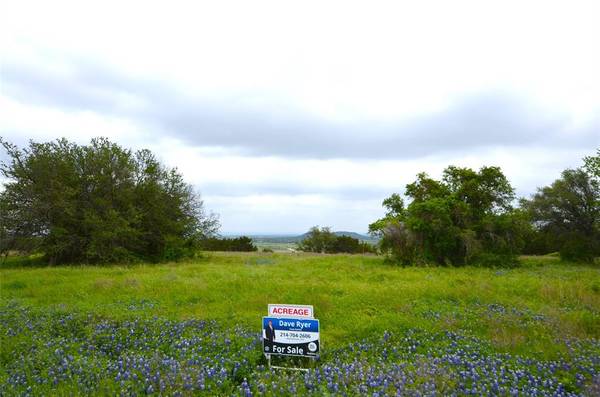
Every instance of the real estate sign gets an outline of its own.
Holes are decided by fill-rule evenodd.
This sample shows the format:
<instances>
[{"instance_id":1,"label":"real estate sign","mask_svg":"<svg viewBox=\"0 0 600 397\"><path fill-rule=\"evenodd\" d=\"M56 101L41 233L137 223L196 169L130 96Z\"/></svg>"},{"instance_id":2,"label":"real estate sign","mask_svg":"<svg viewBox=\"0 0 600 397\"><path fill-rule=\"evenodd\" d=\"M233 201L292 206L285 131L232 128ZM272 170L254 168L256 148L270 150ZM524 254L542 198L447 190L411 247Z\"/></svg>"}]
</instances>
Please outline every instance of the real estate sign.
<instances>
[{"instance_id":1,"label":"real estate sign","mask_svg":"<svg viewBox=\"0 0 600 397\"><path fill-rule=\"evenodd\" d=\"M318 355L320 347L319 326L319 320L312 318L313 312L312 306L290 305L269 305L269 316L263 317L262 325L263 347L263 352L268 355L282 355L293 356L314 357ZM270 315L277 314L277 316Z\"/></svg>"}]
</instances>

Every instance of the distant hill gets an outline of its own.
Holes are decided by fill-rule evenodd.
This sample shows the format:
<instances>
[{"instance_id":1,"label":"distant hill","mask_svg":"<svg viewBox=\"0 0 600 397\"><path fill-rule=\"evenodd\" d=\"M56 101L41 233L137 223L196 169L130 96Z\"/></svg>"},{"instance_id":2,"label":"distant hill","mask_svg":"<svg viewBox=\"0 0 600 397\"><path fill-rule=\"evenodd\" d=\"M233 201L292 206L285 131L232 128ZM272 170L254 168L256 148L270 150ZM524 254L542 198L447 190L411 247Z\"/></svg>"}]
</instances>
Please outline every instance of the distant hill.
<instances>
[{"instance_id":1,"label":"distant hill","mask_svg":"<svg viewBox=\"0 0 600 397\"><path fill-rule=\"evenodd\" d=\"M257 243L297 243L305 239L309 232L296 236L290 235L249 235L250 238ZM371 243L376 243L379 239L367 235L354 232L344 231L335 231L334 234L338 236L347 236L358 239L358 240Z\"/></svg>"}]
</instances>

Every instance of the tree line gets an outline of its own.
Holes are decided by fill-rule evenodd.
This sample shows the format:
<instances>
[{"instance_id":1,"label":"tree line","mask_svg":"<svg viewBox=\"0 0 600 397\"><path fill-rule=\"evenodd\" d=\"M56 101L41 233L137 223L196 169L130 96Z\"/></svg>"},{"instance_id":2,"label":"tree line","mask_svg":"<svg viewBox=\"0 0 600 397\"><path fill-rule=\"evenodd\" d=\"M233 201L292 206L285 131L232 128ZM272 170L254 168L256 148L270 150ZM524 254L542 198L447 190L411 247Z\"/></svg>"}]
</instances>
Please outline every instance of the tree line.
<instances>
[{"instance_id":1,"label":"tree line","mask_svg":"<svg viewBox=\"0 0 600 397\"><path fill-rule=\"evenodd\" d=\"M370 233L381 238L380 249L388 255L390 259L402 264L420 264L433 263L458 266L470 264L492 266L516 263L517 255L525 253L540 254L559 252L563 260L591 262L600 254L600 148L594 156L585 157L583 167L563 171L560 178L549 186L540 188L530 199L523 198L517 202L514 189L499 167L482 167L479 171L451 166L444 170L441 180L435 180L424 173L418 174L416 180L406 186L405 195L408 205L400 194L393 194L384 200L385 216L369 225Z\"/></svg>"},{"instance_id":2,"label":"tree line","mask_svg":"<svg viewBox=\"0 0 600 397\"><path fill-rule=\"evenodd\" d=\"M103 138L95 138L87 145L79 145L63 139L45 143L31 142L23 149L0 139L8 159L0 163L0 172L5 180L0 196L0 254L40 252L49 263L91 263L174 260L195 255L200 250L257 250L250 238L222 239L217 237L219 218L206 212L201 198L176 169L165 167L149 150L131 151ZM560 177L549 186L540 188L532 197L517 200L514 189L499 167L482 167L479 171L449 165L438 181L423 172L405 188L404 197L396 193L384 200L385 216L369 225L369 232L380 239L378 250L400 264L478 265L491 266L515 263L518 255L557 252L566 260L591 262L600 255L600 148L594 156L585 157L582 167L564 170ZM312 228L298 247L304 251L328 253L363 253L376 251L372 245L348 236L338 236L328 228Z\"/></svg>"}]
</instances>

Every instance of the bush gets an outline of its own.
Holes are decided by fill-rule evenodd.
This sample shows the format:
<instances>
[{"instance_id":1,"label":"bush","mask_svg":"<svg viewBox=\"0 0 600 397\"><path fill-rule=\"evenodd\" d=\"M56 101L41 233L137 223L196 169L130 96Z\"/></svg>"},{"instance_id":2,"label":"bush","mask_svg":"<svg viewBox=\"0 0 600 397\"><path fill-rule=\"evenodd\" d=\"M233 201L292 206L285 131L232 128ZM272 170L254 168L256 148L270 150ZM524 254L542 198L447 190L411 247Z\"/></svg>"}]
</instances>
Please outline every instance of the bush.
<instances>
[{"instance_id":1,"label":"bush","mask_svg":"<svg viewBox=\"0 0 600 397\"><path fill-rule=\"evenodd\" d=\"M576 262L593 263L596 255L598 255L598 243L593 241L590 237L575 234L569 236L563 244L559 252L561 260L565 261Z\"/></svg>"}]
</instances>

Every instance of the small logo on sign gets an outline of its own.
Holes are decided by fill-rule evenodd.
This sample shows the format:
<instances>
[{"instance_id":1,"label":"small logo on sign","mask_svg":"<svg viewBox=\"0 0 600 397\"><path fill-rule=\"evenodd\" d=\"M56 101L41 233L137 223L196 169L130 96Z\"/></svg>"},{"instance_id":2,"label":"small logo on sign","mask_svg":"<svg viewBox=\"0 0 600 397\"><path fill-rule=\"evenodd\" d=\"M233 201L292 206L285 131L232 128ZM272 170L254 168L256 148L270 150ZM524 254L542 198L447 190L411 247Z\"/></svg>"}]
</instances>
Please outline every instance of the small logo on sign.
<instances>
[{"instance_id":1,"label":"small logo on sign","mask_svg":"<svg viewBox=\"0 0 600 397\"><path fill-rule=\"evenodd\" d=\"M312 352L316 351L317 347L315 343L314 342L310 342L308 345L308 349Z\"/></svg>"}]
</instances>

